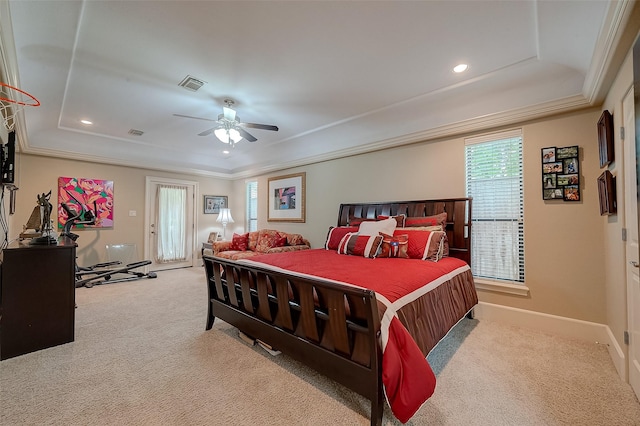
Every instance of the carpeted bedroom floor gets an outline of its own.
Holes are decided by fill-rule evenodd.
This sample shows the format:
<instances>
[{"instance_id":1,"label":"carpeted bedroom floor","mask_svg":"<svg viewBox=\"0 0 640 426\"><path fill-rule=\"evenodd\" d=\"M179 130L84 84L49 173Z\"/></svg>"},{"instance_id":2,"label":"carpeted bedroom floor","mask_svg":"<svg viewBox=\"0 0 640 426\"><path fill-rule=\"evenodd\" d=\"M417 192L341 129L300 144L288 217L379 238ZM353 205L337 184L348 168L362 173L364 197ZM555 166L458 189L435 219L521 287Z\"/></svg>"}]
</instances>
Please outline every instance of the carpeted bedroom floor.
<instances>
[{"instance_id":1,"label":"carpeted bedroom floor","mask_svg":"<svg viewBox=\"0 0 640 426\"><path fill-rule=\"evenodd\" d=\"M274 356L239 339L235 329L218 320L211 331L205 331L207 301L204 272L202 267L158 272L158 278L77 289L76 333L74 342L0 362L0 425L369 425L369 403L365 399L282 355ZM407 424L414 425L640 425L640 405L628 384L620 381L604 346L571 340L493 322L463 319L428 358L439 379L434 395ZM399 425L386 407L383 424Z\"/></svg>"}]
</instances>

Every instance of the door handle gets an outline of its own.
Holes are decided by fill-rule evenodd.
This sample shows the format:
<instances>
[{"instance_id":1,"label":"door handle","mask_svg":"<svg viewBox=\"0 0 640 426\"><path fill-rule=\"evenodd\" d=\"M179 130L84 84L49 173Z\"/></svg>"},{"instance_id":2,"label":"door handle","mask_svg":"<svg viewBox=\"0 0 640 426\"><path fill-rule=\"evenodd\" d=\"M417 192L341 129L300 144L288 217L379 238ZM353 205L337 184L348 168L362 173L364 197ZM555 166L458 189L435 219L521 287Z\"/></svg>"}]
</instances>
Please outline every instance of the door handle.
<instances>
[{"instance_id":1,"label":"door handle","mask_svg":"<svg viewBox=\"0 0 640 426\"><path fill-rule=\"evenodd\" d=\"M635 261L629 261L629 265L630 264L634 267L638 268L640 267L640 263L639 263Z\"/></svg>"}]
</instances>

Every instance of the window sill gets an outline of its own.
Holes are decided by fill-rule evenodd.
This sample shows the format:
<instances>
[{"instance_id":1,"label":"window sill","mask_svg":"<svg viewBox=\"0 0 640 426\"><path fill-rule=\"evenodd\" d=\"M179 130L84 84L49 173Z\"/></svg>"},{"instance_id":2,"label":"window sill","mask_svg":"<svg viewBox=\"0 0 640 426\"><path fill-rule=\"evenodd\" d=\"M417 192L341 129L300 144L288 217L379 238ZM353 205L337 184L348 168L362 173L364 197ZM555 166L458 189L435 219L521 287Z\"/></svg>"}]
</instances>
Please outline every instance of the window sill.
<instances>
[{"instance_id":1,"label":"window sill","mask_svg":"<svg viewBox=\"0 0 640 426\"><path fill-rule=\"evenodd\" d=\"M525 297L529 295L529 288L523 284L512 284L512 283L496 281L493 280L474 278L475 284L477 290L489 291L493 292L509 294L520 296L525 296Z\"/></svg>"}]
</instances>

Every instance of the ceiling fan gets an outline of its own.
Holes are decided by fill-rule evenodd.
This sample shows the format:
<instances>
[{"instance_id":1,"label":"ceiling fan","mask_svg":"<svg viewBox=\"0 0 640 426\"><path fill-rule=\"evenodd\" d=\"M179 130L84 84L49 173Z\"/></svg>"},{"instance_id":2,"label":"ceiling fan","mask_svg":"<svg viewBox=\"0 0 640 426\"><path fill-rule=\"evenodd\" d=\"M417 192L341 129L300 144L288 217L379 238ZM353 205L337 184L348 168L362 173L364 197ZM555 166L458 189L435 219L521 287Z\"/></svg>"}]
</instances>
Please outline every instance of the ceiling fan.
<instances>
[{"instance_id":1,"label":"ceiling fan","mask_svg":"<svg viewBox=\"0 0 640 426\"><path fill-rule=\"evenodd\" d=\"M254 142L258 139L246 131L245 128L249 128L274 131L279 131L278 127L274 125L270 125L251 123L245 123L241 122L239 117L236 115L236 111L232 108L235 102L230 99L224 99L225 105L223 108L223 114L219 114L217 120L207 118L190 116L179 114L172 114L175 116L202 120L216 122L217 125L198 134L200 136L206 136L212 133L222 142L230 144L232 147L243 138L250 142Z\"/></svg>"}]
</instances>

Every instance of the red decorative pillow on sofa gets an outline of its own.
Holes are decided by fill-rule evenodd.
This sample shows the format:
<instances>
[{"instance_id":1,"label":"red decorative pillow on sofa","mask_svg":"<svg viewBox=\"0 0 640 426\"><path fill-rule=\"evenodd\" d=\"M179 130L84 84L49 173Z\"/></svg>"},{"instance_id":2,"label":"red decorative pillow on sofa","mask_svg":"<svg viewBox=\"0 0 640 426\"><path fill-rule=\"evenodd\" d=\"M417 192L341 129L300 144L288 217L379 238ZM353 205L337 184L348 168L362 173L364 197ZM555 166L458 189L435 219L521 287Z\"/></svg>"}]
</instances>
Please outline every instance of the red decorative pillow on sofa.
<instances>
[{"instance_id":1,"label":"red decorative pillow on sofa","mask_svg":"<svg viewBox=\"0 0 640 426\"><path fill-rule=\"evenodd\" d=\"M230 247L230 250L239 251L246 251L248 248L249 233L246 233L241 235L234 233L232 239Z\"/></svg>"},{"instance_id":2,"label":"red decorative pillow on sofa","mask_svg":"<svg viewBox=\"0 0 640 426\"><path fill-rule=\"evenodd\" d=\"M278 236L275 240L275 246L273 247L282 247L287 245L287 235L285 234L279 234L279 238Z\"/></svg>"}]
</instances>

